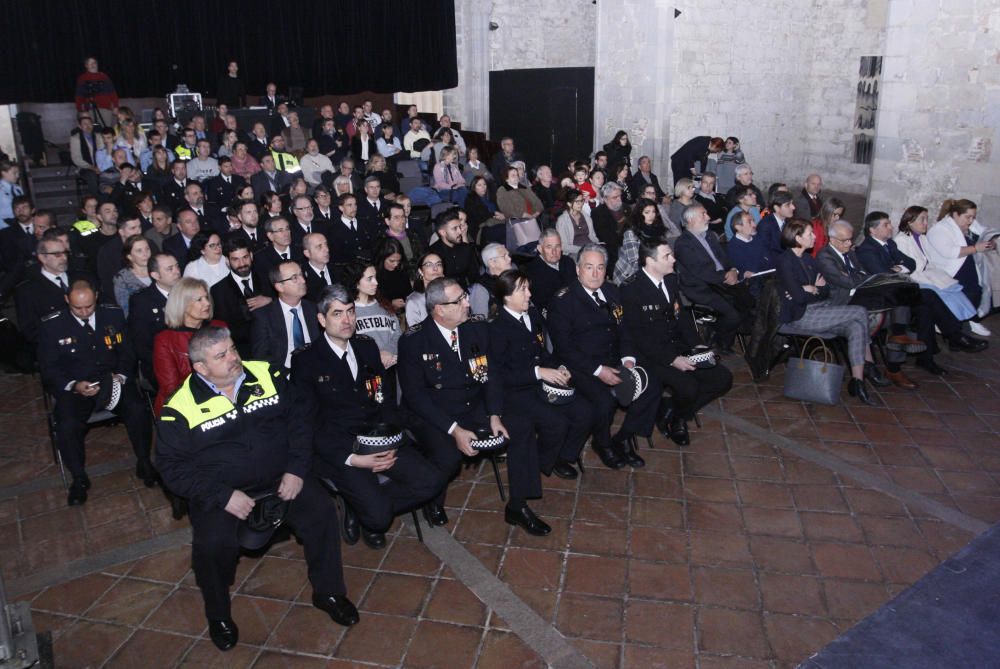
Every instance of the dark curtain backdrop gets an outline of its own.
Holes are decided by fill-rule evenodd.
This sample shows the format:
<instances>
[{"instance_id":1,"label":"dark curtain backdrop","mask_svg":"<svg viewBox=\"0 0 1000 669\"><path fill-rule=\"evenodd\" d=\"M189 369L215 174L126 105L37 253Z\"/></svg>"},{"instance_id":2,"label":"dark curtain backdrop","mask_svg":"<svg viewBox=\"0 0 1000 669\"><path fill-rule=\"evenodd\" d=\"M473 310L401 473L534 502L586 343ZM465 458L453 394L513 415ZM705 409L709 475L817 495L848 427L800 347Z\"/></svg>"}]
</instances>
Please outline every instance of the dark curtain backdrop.
<instances>
[{"instance_id":1,"label":"dark curtain backdrop","mask_svg":"<svg viewBox=\"0 0 1000 669\"><path fill-rule=\"evenodd\" d=\"M5 55L0 87L2 102L59 102L72 100L76 77L82 70L83 57L95 54L102 70L111 76L120 97L158 97L173 91L180 81L211 98L228 60L236 59L249 96L260 96L267 81L274 80L282 93L290 86L303 86L305 95L344 94L367 90L381 93L446 89L457 85L454 0L299 0L295 3L276 0L242 0L238 3L219 0L145 0L133 1L31 0L5 3L2 36Z\"/></svg>"}]
</instances>

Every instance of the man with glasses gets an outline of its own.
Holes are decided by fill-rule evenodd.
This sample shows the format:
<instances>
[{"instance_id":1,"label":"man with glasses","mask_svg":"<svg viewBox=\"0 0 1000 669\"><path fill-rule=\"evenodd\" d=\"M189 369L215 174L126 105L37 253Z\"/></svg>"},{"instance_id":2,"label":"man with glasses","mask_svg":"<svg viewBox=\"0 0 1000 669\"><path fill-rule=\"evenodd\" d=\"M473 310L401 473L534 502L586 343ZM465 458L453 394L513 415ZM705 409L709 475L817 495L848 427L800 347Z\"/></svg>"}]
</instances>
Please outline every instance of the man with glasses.
<instances>
[{"instance_id":1,"label":"man with glasses","mask_svg":"<svg viewBox=\"0 0 1000 669\"><path fill-rule=\"evenodd\" d=\"M486 322L469 320L469 296L455 279L441 277L430 282L424 292L429 318L409 328L400 340L398 365L404 403L418 420L414 428L426 456L448 482L457 474L463 455L473 457L476 453L469 443L476 438L474 430L487 427L492 434L509 435L501 419L502 395L496 373L489 361L489 330ZM446 487L422 509L429 524L440 526L449 522L444 509Z\"/></svg>"},{"instance_id":2,"label":"man with glasses","mask_svg":"<svg viewBox=\"0 0 1000 669\"><path fill-rule=\"evenodd\" d=\"M753 189L757 196L757 202L762 203L767 201L763 193L756 184L753 183L753 170L749 164L744 163L736 168L735 173L736 184L726 193L726 200L731 208L737 206L736 196L741 187L749 187Z\"/></svg>"},{"instance_id":3,"label":"man with glasses","mask_svg":"<svg viewBox=\"0 0 1000 669\"><path fill-rule=\"evenodd\" d=\"M315 341L320 335L316 304L306 299L306 279L298 262L285 261L272 268L268 277L278 297L255 313L251 325L252 357L256 360L267 360L274 369L290 370L292 353Z\"/></svg>"},{"instance_id":4,"label":"man with glasses","mask_svg":"<svg viewBox=\"0 0 1000 669\"><path fill-rule=\"evenodd\" d=\"M284 216L277 216L266 220L264 224L264 232L270 244L267 248L255 254L254 263L254 268L264 276L275 266L284 261L301 259L301 249L293 246L290 222Z\"/></svg>"},{"instance_id":5,"label":"man with glasses","mask_svg":"<svg viewBox=\"0 0 1000 669\"><path fill-rule=\"evenodd\" d=\"M33 349L37 344L39 326L43 317L64 307L66 294L72 279L67 271L69 258L68 247L53 234L46 234L38 245L36 254L39 266L28 269L26 278L17 288L15 295L18 323L22 334Z\"/></svg>"},{"instance_id":6,"label":"man with glasses","mask_svg":"<svg viewBox=\"0 0 1000 669\"><path fill-rule=\"evenodd\" d=\"M316 220L312 199L305 195L299 195L294 198L291 204L292 214L296 219L290 225L292 245L301 250L305 236L314 233L327 234L328 226L323 220Z\"/></svg>"}]
</instances>

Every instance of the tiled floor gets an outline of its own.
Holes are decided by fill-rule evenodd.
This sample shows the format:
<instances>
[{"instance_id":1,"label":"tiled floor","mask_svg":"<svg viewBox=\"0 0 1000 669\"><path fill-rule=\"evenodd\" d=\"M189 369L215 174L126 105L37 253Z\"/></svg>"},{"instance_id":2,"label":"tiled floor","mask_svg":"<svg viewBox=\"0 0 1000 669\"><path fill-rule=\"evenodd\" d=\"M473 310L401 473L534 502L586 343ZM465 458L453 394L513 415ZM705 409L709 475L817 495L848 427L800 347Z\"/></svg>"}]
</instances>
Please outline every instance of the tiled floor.
<instances>
[{"instance_id":1,"label":"tiled floor","mask_svg":"<svg viewBox=\"0 0 1000 669\"><path fill-rule=\"evenodd\" d=\"M642 470L612 473L593 459L579 483L546 478L545 498L531 504L554 528L549 538L532 538L506 524L490 469L467 469L449 490L450 532L509 588L599 667L792 667L904 589L972 538L971 533L707 416L683 452L658 436ZM311 607L302 552L293 540L276 546L264 558L243 558L234 590L234 615L241 628L241 646L222 656L206 638L200 600L190 569L187 544L28 594L37 627L54 632L57 666L396 667L544 667L545 662L398 522L386 550L375 552L360 545L343 548L349 592L363 614L361 624L345 632ZM874 410L846 397L842 407L809 406L782 398L780 370L769 382L754 386L744 372L719 409L831 455L988 524L1000 518L1000 400L995 349L977 356L941 356L940 360L978 373L954 371L945 383L915 371L920 391L880 393L888 407ZM54 487L0 500L0 562L9 585L55 565L177 530L158 491L144 490L125 469L95 479L92 498L83 509L65 509L62 490ZM7 436L0 452L0 487L59 473L53 469L34 380L0 376L0 430ZM120 427L92 434L90 460L113 462L128 455Z\"/></svg>"}]
</instances>

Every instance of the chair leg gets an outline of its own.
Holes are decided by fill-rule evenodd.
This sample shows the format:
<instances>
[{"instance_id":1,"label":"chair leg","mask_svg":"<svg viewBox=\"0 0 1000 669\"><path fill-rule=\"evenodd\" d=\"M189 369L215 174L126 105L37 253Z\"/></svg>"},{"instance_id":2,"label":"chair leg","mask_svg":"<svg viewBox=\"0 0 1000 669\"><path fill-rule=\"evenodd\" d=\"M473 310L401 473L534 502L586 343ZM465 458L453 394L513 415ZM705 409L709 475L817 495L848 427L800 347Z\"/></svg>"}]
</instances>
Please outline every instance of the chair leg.
<instances>
[{"instance_id":1,"label":"chair leg","mask_svg":"<svg viewBox=\"0 0 1000 669\"><path fill-rule=\"evenodd\" d=\"M411 515L414 526L419 542L422 543L424 542L421 526L416 510L412 510Z\"/></svg>"},{"instance_id":2,"label":"chair leg","mask_svg":"<svg viewBox=\"0 0 1000 669\"><path fill-rule=\"evenodd\" d=\"M694 419L694 420L698 428L701 429L702 425L699 414L695 412Z\"/></svg>"},{"instance_id":3,"label":"chair leg","mask_svg":"<svg viewBox=\"0 0 1000 669\"><path fill-rule=\"evenodd\" d=\"M507 499L504 486L498 465L494 455L491 454L489 457L493 470L501 499L505 503Z\"/></svg>"},{"instance_id":4,"label":"chair leg","mask_svg":"<svg viewBox=\"0 0 1000 669\"><path fill-rule=\"evenodd\" d=\"M655 447L653 441L652 436L647 436L649 437L646 437L647 442L650 449L654 449Z\"/></svg>"}]
</instances>

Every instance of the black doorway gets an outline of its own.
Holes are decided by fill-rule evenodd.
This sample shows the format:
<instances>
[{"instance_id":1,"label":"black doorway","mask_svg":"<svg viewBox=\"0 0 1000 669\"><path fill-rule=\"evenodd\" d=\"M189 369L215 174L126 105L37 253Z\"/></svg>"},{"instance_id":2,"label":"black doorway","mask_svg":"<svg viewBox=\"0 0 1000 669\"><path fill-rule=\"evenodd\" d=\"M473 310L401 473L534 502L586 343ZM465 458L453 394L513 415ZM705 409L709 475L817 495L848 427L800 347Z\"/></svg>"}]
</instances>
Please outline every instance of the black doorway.
<instances>
[{"instance_id":1,"label":"black doorway","mask_svg":"<svg viewBox=\"0 0 1000 669\"><path fill-rule=\"evenodd\" d=\"M552 165L554 173L559 174L570 159L586 159L592 151L594 78L594 68L547 68L539 69L509 70L490 72L490 120L491 138L497 140L506 135L514 136L516 148L526 159L529 168L542 163Z\"/></svg>"}]
</instances>

